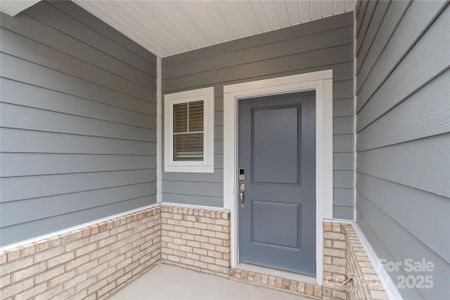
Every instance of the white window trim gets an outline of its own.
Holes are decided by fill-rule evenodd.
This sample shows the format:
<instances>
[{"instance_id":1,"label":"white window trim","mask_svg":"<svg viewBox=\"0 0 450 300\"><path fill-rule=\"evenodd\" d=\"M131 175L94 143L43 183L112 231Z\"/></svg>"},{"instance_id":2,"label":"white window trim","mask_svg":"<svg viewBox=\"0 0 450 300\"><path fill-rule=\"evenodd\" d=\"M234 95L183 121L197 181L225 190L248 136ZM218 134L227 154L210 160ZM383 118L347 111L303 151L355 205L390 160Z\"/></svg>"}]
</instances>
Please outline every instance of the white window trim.
<instances>
[{"instance_id":1,"label":"white window trim","mask_svg":"<svg viewBox=\"0 0 450 300\"><path fill-rule=\"evenodd\" d=\"M237 178L238 138L238 101L243 99L271 95L314 90L316 94L316 276L315 281L322 286L323 274L323 220L332 219L333 185L332 169L333 163L333 154L332 136L333 128L332 111L333 107L332 98L332 70L327 70L303 74L274 78L224 86L224 187L223 191L224 207L231 210L231 267L244 267L239 264L238 241L238 215L236 191Z\"/></svg>"},{"instance_id":2,"label":"white window trim","mask_svg":"<svg viewBox=\"0 0 450 300\"><path fill-rule=\"evenodd\" d=\"M214 88L211 87L199 89L179 92L164 95L164 172L180 172L203 173L214 173ZM204 152L204 161L173 161L173 105L176 104L196 101L203 100L204 102L204 138L203 142Z\"/></svg>"}]
</instances>

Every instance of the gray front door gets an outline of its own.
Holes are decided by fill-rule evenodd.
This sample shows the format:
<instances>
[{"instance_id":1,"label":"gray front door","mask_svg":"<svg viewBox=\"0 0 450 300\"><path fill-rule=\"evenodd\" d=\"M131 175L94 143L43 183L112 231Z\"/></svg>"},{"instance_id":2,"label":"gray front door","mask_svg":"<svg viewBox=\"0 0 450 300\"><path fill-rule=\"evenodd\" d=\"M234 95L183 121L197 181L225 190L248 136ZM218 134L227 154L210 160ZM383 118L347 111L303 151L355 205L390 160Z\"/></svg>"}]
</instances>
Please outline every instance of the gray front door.
<instances>
[{"instance_id":1,"label":"gray front door","mask_svg":"<svg viewBox=\"0 0 450 300\"><path fill-rule=\"evenodd\" d=\"M315 183L315 92L304 92L255 98L239 101L239 187L245 183L245 190L241 196L238 188L239 226L239 261L245 263L314 276L316 268L315 238L316 214Z\"/></svg>"}]
</instances>

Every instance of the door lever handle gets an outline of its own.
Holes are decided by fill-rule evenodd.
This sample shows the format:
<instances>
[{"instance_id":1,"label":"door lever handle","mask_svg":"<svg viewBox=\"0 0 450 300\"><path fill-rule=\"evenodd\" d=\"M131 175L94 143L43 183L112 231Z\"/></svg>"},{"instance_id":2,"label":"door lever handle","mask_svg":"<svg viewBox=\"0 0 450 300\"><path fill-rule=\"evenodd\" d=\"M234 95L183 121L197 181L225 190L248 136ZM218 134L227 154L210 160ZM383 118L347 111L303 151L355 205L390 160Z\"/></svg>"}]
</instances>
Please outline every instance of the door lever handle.
<instances>
[{"instance_id":1,"label":"door lever handle","mask_svg":"<svg viewBox=\"0 0 450 300\"><path fill-rule=\"evenodd\" d=\"M245 184L243 183L241 184L240 185L239 190L240 206L242 208L244 207L245 203L245 194L244 196L245 188Z\"/></svg>"}]
</instances>

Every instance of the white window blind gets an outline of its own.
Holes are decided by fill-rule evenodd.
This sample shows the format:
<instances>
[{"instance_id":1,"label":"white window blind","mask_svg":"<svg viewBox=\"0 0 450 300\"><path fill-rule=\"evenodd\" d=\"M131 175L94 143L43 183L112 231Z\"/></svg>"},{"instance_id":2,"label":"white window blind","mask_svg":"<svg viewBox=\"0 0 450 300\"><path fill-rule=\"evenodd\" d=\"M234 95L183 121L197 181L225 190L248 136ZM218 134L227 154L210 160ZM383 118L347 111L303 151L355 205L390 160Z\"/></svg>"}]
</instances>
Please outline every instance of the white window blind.
<instances>
[{"instance_id":1,"label":"white window blind","mask_svg":"<svg viewBox=\"0 0 450 300\"><path fill-rule=\"evenodd\" d=\"M204 125L204 100L198 101L175 104L173 106L173 161L203 161L204 157Z\"/></svg>"}]
</instances>

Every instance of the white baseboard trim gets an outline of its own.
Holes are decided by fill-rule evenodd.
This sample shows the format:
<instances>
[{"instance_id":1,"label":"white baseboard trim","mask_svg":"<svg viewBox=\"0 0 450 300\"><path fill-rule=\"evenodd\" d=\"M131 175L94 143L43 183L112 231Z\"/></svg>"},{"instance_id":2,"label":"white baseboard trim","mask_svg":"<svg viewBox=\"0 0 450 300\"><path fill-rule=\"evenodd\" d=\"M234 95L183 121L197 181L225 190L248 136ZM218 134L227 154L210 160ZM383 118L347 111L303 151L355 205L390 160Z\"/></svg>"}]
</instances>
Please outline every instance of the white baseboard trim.
<instances>
[{"instance_id":1,"label":"white baseboard trim","mask_svg":"<svg viewBox=\"0 0 450 300\"><path fill-rule=\"evenodd\" d=\"M353 224L355 223L351 220L345 219L323 219L323 222L335 223L344 224Z\"/></svg>"},{"instance_id":2,"label":"white baseboard trim","mask_svg":"<svg viewBox=\"0 0 450 300\"><path fill-rule=\"evenodd\" d=\"M195 205L187 204L172 202L161 202L161 205L167 206L171 206L187 208L198 209L202 209L218 211L224 212L228 212L231 210L221 207L206 206L200 205Z\"/></svg>"},{"instance_id":3,"label":"white baseboard trim","mask_svg":"<svg viewBox=\"0 0 450 300\"><path fill-rule=\"evenodd\" d=\"M378 277L384 288L390 300L403 300L403 298L386 270L367 239L357 223L353 223L353 228L354 226L355 231L359 238L376 272Z\"/></svg>"}]
</instances>

